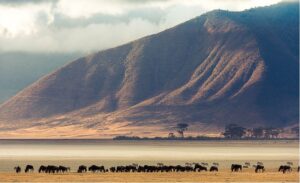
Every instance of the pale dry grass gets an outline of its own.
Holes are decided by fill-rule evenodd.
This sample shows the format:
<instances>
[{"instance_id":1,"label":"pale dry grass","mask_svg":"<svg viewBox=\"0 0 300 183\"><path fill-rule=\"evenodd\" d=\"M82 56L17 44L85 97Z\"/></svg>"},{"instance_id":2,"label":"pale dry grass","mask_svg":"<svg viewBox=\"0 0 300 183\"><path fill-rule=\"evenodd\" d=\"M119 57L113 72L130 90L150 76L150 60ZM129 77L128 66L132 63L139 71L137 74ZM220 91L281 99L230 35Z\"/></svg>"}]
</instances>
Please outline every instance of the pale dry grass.
<instances>
[{"instance_id":1,"label":"pale dry grass","mask_svg":"<svg viewBox=\"0 0 300 183\"><path fill-rule=\"evenodd\" d=\"M275 171L262 173L255 173L252 171L247 171L236 173L232 173L228 171L223 171L215 173L207 172L177 173L85 173L81 174L75 173L47 175L49 174L29 173L27 174L23 173L19 174L13 173L0 173L0 182L66 182L299 182L299 173L295 171L291 173L283 174Z\"/></svg>"}]
</instances>

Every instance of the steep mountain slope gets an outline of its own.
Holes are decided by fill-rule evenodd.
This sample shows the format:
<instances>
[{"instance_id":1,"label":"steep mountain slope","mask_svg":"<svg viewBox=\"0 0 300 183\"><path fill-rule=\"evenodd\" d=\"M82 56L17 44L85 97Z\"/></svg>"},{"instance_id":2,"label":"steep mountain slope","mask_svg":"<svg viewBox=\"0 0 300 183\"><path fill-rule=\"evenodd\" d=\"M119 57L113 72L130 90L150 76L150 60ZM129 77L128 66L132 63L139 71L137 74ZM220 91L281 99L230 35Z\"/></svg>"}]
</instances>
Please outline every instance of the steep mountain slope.
<instances>
[{"instance_id":1,"label":"steep mountain slope","mask_svg":"<svg viewBox=\"0 0 300 183\"><path fill-rule=\"evenodd\" d=\"M53 133L50 129L61 129L60 133L69 136L80 136L84 134L90 135L103 136L119 134L136 134L151 135L171 130L174 125L179 122L186 122L191 125L194 132L216 132L226 124L234 122L247 126L288 126L298 122L299 78L299 54L298 29L299 15L298 3L281 3L273 6L248 10L243 12L213 11L155 35L149 36L121 46L103 51L78 59L73 62L41 79L18 94L0 107L0 119L4 129L32 129L27 132L38 131L47 134ZM83 129L76 134L71 129Z\"/></svg>"}]
</instances>

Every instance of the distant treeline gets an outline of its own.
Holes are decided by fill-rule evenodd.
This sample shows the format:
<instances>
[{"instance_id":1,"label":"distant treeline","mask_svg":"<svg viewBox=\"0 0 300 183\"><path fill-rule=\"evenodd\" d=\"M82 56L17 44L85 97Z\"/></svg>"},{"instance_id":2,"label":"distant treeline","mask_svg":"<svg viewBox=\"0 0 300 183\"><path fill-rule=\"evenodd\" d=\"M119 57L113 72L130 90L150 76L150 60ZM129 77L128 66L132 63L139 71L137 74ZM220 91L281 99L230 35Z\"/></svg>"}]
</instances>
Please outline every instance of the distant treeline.
<instances>
[{"instance_id":1,"label":"distant treeline","mask_svg":"<svg viewBox=\"0 0 300 183\"><path fill-rule=\"evenodd\" d=\"M300 140L297 138L253 138L249 137L241 138L235 138L217 137L197 136L195 137L190 136L188 137L177 137L173 138L165 137L147 137L129 136L117 136L112 139L114 140Z\"/></svg>"},{"instance_id":2,"label":"distant treeline","mask_svg":"<svg viewBox=\"0 0 300 183\"><path fill-rule=\"evenodd\" d=\"M127 136L117 136L112 140L266 140L279 139L283 140L287 139L288 140L292 139L295 140L299 140L299 126L296 126L287 131L282 128L266 127L246 128L237 124L227 124L224 130L219 137L199 136L184 136L184 132L188 130L189 124L185 123L178 123L173 129L177 131L178 135L172 132L169 133L167 137L149 137ZM280 135L285 133L294 134L294 138L285 138Z\"/></svg>"},{"instance_id":3,"label":"distant treeline","mask_svg":"<svg viewBox=\"0 0 300 183\"><path fill-rule=\"evenodd\" d=\"M173 138L167 137L146 137L130 136L117 136L112 139L114 140L221 140L225 138L219 137L211 137L203 136L191 137L193 136L185 137L171 137Z\"/></svg>"}]
</instances>

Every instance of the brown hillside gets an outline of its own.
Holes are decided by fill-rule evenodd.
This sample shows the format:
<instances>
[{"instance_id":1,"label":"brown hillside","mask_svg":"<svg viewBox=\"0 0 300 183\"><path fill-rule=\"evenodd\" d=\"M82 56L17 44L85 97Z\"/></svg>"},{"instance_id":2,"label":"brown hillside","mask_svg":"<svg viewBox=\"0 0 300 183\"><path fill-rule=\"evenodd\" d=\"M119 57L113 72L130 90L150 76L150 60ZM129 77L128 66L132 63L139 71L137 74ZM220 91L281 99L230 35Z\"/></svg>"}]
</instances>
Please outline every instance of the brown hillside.
<instances>
[{"instance_id":1,"label":"brown hillside","mask_svg":"<svg viewBox=\"0 0 300 183\"><path fill-rule=\"evenodd\" d=\"M199 132L215 132L228 123L237 123L248 126L287 126L298 122L298 95L299 81L298 77L299 70L298 31L298 5L294 3L283 3L278 5L235 13L223 11L213 11L160 33L146 37L118 47L102 51L80 58L43 78L25 89L5 103L0 108L0 116L5 134L6 129L28 129L51 133L50 127L60 129L62 134L79 137L68 130L74 128L83 129L79 133L90 130L97 136L103 136L119 134L148 134L170 131L173 125L179 122L186 122L195 127L190 131ZM278 25L285 17L289 17L282 25Z\"/></svg>"}]
</instances>

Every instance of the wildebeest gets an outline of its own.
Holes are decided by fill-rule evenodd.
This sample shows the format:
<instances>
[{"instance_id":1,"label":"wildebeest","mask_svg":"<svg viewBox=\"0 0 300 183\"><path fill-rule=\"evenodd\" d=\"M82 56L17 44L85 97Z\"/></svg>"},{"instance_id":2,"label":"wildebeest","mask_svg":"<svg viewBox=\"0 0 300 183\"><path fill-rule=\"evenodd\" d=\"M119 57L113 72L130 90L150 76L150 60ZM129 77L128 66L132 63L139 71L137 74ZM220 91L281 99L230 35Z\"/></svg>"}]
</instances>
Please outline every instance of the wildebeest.
<instances>
[{"instance_id":1,"label":"wildebeest","mask_svg":"<svg viewBox=\"0 0 300 183\"><path fill-rule=\"evenodd\" d=\"M117 166L116 168L116 172L137 172L138 170L138 168L134 165L127 165L123 166ZM153 171L149 169L152 169L150 168L152 167L155 167L153 166L150 167L151 166L144 165L146 166L144 167L148 167L146 169L150 171Z\"/></svg>"},{"instance_id":2,"label":"wildebeest","mask_svg":"<svg viewBox=\"0 0 300 183\"><path fill-rule=\"evenodd\" d=\"M77 172L80 173L88 172L87 171L87 167L83 165L80 165L78 168Z\"/></svg>"},{"instance_id":3,"label":"wildebeest","mask_svg":"<svg viewBox=\"0 0 300 183\"><path fill-rule=\"evenodd\" d=\"M211 166L209 171L211 172L215 171L218 172L218 167L216 166Z\"/></svg>"},{"instance_id":4,"label":"wildebeest","mask_svg":"<svg viewBox=\"0 0 300 183\"><path fill-rule=\"evenodd\" d=\"M93 165L91 166L90 166L88 170L94 173L97 172L105 172L105 170L104 166L99 166Z\"/></svg>"},{"instance_id":5,"label":"wildebeest","mask_svg":"<svg viewBox=\"0 0 300 183\"><path fill-rule=\"evenodd\" d=\"M65 173L65 172L69 172L70 171L70 167L61 166L61 164L58 168L58 172Z\"/></svg>"},{"instance_id":6,"label":"wildebeest","mask_svg":"<svg viewBox=\"0 0 300 183\"><path fill-rule=\"evenodd\" d=\"M232 163L231 168L232 173L234 171L235 172L242 171L242 165L237 164L233 164Z\"/></svg>"},{"instance_id":7,"label":"wildebeest","mask_svg":"<svg viewBox=\"0 0 300 183\"><path fill-rule=\"evenodd\" d=\"M198 171L199 172L203 171L207 171L207 167L201 165L196 163L194 169L194 171Z\"/></svg>"},{"instance_id":8,"label":"wildebeest","mask_svg":"<svg viewBox=\"0 0 300 183\"><path fill-rule=\"evenodd\" d=\"M20 173L21 171L21 167L19 166L15 167L14 168L16 172L16 173Z\"/></svg>"},{"instance_id":9,"label":"wildebeest","mask_svg":"<svg viewBox=\"0 0 300 183\"><path fill-rule=\"evenodd\" d=\"M257 165L255 169L255 170L256 173L260 172L264 172L265 170L264 166L262 165Z\"/></svg>"},{"instance_id":10,"label":"wildebeest","mask_svg":"<svg viewBox=\"0 0 300 183\"><path fill-rule=\"evenodd\" d=\"M289 172L293 171L292 170L291 166L287 165L281 165L278 170L279 172L282 171L284 173Z\"/></svg>"},{"instance_id":11,"label":"wildebeest","mask_svg":"<svg viewBox=\"0 0 300 183\"><path fill-rule=\"evenodd\" d=\"M41 165L38 171L40 173L45 173L47 168L46 166L42 165Z\"/></svg>"},{"instance_id":12,"label":"wildebeest","mask_svg":"<svg viewBox=\"0 0 300 183\"><path fill-rule=\"evenodd\" d=\"M116 168L115 167L111 167L110 169L109 167L110 172L115 172L116 170Z\"/></svg>"},{"instance_id":13,"label":"wildebeest","mask_svg":"<svg viewBox=\"0 0 300 183\"><path fill-rule=\"evenodd\" d=\"M34 167L31 165L27 165L25 169L25 173L29 172L33 172L34 171Z\"/></svg>"},{"instance_id":14,"label":"wildebeest","mask_svg":"<svg viewBox=\"0 0 300 183\"><path fill-rule=\"evenodd\" d=\"M48 165L46 168L45 173L58 173L59 170L57 166L52 165Z\"/></svg>"}]
</instances>

